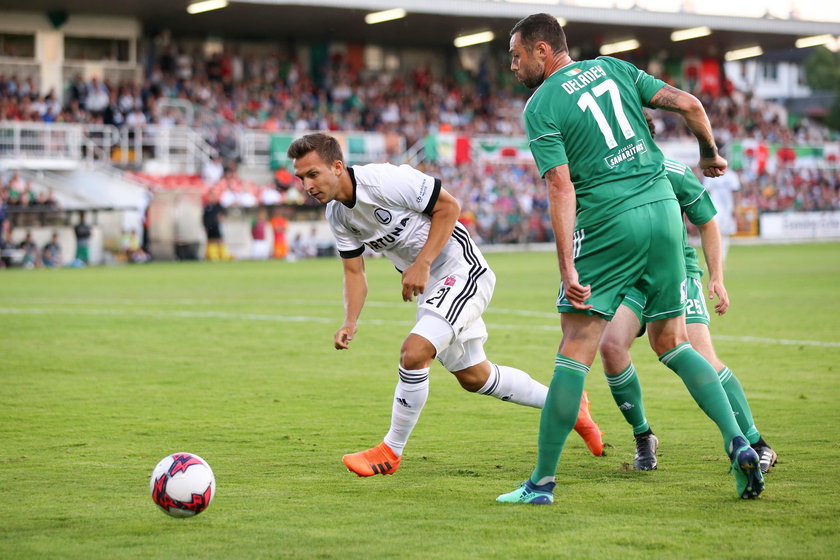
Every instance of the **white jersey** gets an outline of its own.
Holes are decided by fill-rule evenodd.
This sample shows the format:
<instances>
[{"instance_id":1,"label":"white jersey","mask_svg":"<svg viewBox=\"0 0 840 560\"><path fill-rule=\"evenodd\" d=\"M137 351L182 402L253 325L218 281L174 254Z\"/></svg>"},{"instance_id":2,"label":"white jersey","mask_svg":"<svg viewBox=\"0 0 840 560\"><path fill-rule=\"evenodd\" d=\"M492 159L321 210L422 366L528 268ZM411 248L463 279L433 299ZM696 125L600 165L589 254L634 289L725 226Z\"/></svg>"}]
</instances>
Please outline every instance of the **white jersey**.
<instances>
[{"instance_id":1,"label":"white jersey","mask_svg":"<svg viewBox=\"0 0 840 560\"><path fill-rule=\"evenodd\" d=\"M365 246L387 257L400 272L412 265L427 241L431 221L430 214L437 201L441 187L441 181L406 165L396 166L388 163L348 167L354 190L354 199L347 205L333 200L326 206L326 216L335 239L339 253L344 259L362 255ZM466 254L472 255L481 267L486 268L487 264L463 227L458 227L430 268L432 276L447 261L457 261L465 264Z\"/></svg>"},{"instance_id":2,"label":"white jersey","mask_svg":"<svg viewBox=\"0 0 840 560\"><path fill-rule=\"evenodd\" d=\"M741 186L735 171L730 170L720 177L714 178L704 178L702 183L708 192L718 212L718 222L722 235L730 235L736 232L737 228L735 220L735 206L733 192L739 190Z\"/></svg>"},{"instance_id":3,"label":"white jersey","mask_svg":"<svg viewBox=\"0 0 840 560\"><path fill-rule=\"evenodd\" d=\"M348 167L354 191L353 201L346 205L335 200L327 203L326 216L342 258L353 258L362 255L366 247L385 255L401 273L416 261L417 256L427 241L431 222L430 214L436 203L441 189L440 181L407 165L397 166L388 163ZM430 268L430 278L424 293L417 297L419 307L439 315L452 325L457 336L472 329L468 328L479 320L490 301L495 283L495 277L464 227L456 223L453 233Z\"/></svg>"}]
</instances>

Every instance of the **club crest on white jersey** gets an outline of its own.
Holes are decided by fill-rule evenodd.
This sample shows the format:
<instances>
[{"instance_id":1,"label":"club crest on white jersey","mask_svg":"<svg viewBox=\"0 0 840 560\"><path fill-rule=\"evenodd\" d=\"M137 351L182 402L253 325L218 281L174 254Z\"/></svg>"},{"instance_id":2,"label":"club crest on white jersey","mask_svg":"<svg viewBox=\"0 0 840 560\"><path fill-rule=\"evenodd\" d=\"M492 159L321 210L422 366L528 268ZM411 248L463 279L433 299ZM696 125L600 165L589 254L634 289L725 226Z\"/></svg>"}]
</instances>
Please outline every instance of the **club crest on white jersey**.
<instances>
[{"instance_id":1,"label":"club crest on white jersey","mask_svg":"<svg viewBox=\"0 0 840 560\"><path fill-rule=\"evenodd\" d=\"M354 187L354 199L347 205L334 200L327 205L326 216L336 241L338 251L343 258L350 258L363 254L365 246L384 255L400 270L404 270L412 264L427 240L431 220L430 215L437 201L441 188L441 181L406 165L398 166L386 163L348 167ZM463 258L463 249L449 241L436 262L450 258Z\"/></svg>"}]
</instances>

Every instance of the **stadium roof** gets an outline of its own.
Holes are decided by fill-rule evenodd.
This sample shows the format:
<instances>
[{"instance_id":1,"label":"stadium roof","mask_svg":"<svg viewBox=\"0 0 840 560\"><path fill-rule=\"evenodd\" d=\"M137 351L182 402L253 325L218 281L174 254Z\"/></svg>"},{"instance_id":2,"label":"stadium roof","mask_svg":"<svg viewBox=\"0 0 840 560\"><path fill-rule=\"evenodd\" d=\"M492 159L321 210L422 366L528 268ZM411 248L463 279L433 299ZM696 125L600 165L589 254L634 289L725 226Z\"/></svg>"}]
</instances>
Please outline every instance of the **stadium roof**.
<instances>
[{"instance_id":1,"label":"stadium roof","mask_svg":"<svg viewBox=\"0 0 840 560\"><path fill-rule=\"evenodd\" d=\"M456 35L489 29L497 35L495 41L506 49L509 29L515 21L531 13L546 11L567 20L566 30L570 47L579 47L584 54L594 52L602 43L631 38L638 39L644 52L652 54L661 52L721 56L726 50L759 44L765 52L792 48L798 37L825 34L840 35L840 23L655 12L638 9L620 10L538 2L473 0L411 0L400 2L381 0L235 0L225 9L194 15L186 14L186 0L28 0L23 4L18 0L0 0L0 9L48 13L89 14L131 16L140 21L146 34L168 29L177 35L284 40L364 42L383 45L450 47ZM397 3L409 12L405 18L376 25L366 25L364 15L371 11L393 8ZM670 31L706 25L714 32L707 37L675 43L670 40Z\"/></svg>"}]
</instances>

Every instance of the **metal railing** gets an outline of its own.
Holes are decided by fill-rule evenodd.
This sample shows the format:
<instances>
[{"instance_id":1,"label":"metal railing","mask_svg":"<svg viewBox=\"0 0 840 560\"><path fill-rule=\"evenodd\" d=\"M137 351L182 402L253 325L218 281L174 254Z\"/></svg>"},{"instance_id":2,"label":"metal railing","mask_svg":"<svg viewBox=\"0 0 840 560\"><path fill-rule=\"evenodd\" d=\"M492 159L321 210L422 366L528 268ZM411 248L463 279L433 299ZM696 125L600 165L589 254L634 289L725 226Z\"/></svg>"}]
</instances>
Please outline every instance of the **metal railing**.
<instances>
[{"instance_id":1,"label":"metal railing","mask_svg":"<svg viewBox=\"0 0 840 560\"><path fill-rule=\"evenodd\" d=\"M248 166L261 167L268 169L270 164L271 150L271 134L266 132L246 130L238 133L238 141L239 151L243 164Z\"/></svg>"},{"instance_id":2,"label":"metal railing","mask_svg":"<svg viewBox=\"0 0 840 560\"><path fill-rule=\"evenodd\" d=\"M216 149L207 142L200 129L184 126L149 125L138 127L118 127L111 125L93 125L70 123L44 123L0 121L0 159L16 160L21 164L27 160L47 161L71 166L80 163L109 163L120 167L141 169L146 163L155 163L157 173L169 174L176 173L199 174L206 162L216 154ZM386 139L382 134L362 132L340 132L348 144L347 158L349 163L379 161L387 161L419 163L424 158L421 141L406 152L405 137ZM235 133L237 148L243 166L268 170L271 163L273 135L296 137L305 133L284 131L275 133L259 130L242 130Z\"/></svg>"},{"instance_id":3,"label":"metal railing","mask_svg":"<svg viewBox=\"0 0 840 560\"><path fill-rule=\"evenodd\" d=\"M97 153L91 140L87 138L84 127L80 125L54 123L0 122L0 158L6 159L29 160L45 160L75 162L90 160L96 157Z\"/></svg>"},{"instance_id":4,"label":"metal railing","mask_svg":"<svg viewBox=\"0 0 840 560\"><path fill-rule=\"evenodd\" d=\"M144 161L151 160L160 165L169 173L180 173L195 174L200 173L205 162L211 158L215 151L200 134L191 128L183 126L170 126L148 125L150 126L132 128L126 127L119 130L119 141L112 149L111 161L116 165L141 167Z\"/></svg>"},{"instance_id":5,"label":"metal railing","mask_svg":"<svg viewBox=\"0 0 840 560\"><path fill-rule=\"evenodd\" d=\"M396 140L396 145L391 147L393 153L389 153L389 147L381 133L369 132L339 131L334 135L345 138L351 145L344 155L349 163L383 161L391 160L396 161L406 161L406 142L404 136L399 136ZM271 164L272 150L272 136L298 137L314 131L279 131L275 132L248 129L239 131L236 134L239 153L242 165L268 169ZM352 149L353 141L360 141L365 147L363 151L357 152ZM285 159L285 153L279 154L281 160Z\"/></svg>"},{"instance_id":6,"label":"metal railing","mask_svg":"<svg viewBox=\"0 0 840 560\"><path fill-rule=\"evenodd\" d=\"M151 125L143 127L128 127L118 128L114 126L55 123L39 123L2 121L0 125L0 158L21 163L34 160L68 164L89 163L110 163L115 165L140 167L146 161L153 160L169 173L199 174L203 165L214 154L214 150L198 132L189 127Z\"/></svg>"}]
</instances>

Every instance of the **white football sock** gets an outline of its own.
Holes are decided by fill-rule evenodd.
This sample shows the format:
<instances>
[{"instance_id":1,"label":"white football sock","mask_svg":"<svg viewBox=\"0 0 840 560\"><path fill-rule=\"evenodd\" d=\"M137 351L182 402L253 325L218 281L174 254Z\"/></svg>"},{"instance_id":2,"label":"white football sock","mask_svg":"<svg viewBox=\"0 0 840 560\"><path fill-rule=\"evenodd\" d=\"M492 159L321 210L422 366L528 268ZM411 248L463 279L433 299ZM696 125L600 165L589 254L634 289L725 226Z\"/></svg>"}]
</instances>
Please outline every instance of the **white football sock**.
<instances>
[{"instance_id":1,"label":"white football sock","mask_svg":"<svg viewBox=\"0 0 840 560\"><path fill-rule=\"evenodd\" d=\"M545 403L548 387L532 379L526 372L510 367L491 363L491 371L486 383L477 393L492 396L504 401L508 401L541 409Z\"/></svg>"},{"instance_id":2,"label":"white football sock","mask_svg":"<svg viewBox=\"0 0 840 560\"><path fill-rule=\"evenodd\" d=\"M415 370L407 370L399 367L399 381L395 390L390 430L385 437L384 441L398 457L402 455L403 450L412 431L418 420L429 393L429 374L430 368Z\"/></svg>"}]
</instances>

